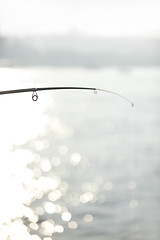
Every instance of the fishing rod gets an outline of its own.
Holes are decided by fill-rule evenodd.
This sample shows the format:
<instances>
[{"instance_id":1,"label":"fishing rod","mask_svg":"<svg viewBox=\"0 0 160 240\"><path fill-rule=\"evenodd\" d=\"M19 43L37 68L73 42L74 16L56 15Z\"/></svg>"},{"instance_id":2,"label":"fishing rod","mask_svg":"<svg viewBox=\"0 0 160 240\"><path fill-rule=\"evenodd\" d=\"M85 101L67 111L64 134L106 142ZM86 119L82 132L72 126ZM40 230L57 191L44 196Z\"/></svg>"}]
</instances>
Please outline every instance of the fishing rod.
<instances>
[{"instance_id":1,"label":"fishing rod","mask_svg":"<svg viewBox=\"0 0 160 240\"><path fill-rule=\"evenodd\" d=\"M115 92L103 89L96 88L90 87L44 87L42 88L32 88L18 89L10 90L0 91L0 95L8 94L19 93L28 92L32 92L32 99L33 101L37 101L38 100L38 96L37 92L39 91L54 90L91 90L95 92L96 93L97 91L101 91L112 94L116 95L122 98L130 103L133 108L134 104L127 98L122 95L119 94Z\"/></svg>"}]
</instances>

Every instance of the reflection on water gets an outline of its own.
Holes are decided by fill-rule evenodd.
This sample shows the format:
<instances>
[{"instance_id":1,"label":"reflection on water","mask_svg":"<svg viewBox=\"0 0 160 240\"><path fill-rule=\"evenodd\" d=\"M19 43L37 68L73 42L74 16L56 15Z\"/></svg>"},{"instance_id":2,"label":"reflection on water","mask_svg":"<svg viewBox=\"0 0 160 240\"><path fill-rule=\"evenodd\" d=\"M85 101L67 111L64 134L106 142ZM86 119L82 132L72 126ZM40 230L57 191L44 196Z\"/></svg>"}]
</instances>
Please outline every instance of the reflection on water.
<instances>
[{"instance_id":1,"label":"reflection on water","mask_svg":"<svg viewBox=\"0 0 160 240\"><path fill-rule=\"evenodd\" d=\"M135 156L133 156L131 129L132 111L129 105L110 96L98 93L97 95L79 92L57 92L53 93L42 93L37 103L32 102L30 94L6 96L1 97L1 135L0 179L1 191L0 210L1 214L0 223L0 239L4 240L9 239L48 240L57 239L108 239L112 240L119 239L157 239L159 218L156 212L150 216L155 223L154 234L149 226L145 212L146 202L142 200L146 195L144 182L141 175L145 178L147 169L140 165L150 159L146 157L146 148L142 152L140 148L145 148L145 136L139 134L139 128L143 130L142 122L137 123L135 118ZM146 205L156 210L157 205L156 197ZM139 167L138 171L132 172L133 157L135 162L135 168ZM155 133L155 139L150 139L150 150L152 145L157 138ZM138 92L135 100L140 104ZM117 83L117 79L113 76L114 82ZM142 113L145 118L147 111ZM105 81L98 83L105 85ZM150 124L150 131L154 126ZM153 187L151 194L155 194ZM141 159L141 163L135 159ZM5 101L5 108L2 102ZM146 220L142 220L145 215ZM31 84L35 83L32 79Z\"/></svg>"}]
</instances>

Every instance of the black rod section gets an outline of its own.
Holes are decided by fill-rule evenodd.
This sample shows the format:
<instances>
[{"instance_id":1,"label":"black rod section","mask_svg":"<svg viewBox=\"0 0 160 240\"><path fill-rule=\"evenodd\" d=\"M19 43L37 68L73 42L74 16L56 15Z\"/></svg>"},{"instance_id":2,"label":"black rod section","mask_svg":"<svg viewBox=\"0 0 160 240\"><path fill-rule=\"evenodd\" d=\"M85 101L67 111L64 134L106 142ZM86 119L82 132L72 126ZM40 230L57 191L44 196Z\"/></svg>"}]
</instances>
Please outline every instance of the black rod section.
<instances>
[{"instance_id":1,"label":"black rod section","mask_svg":"<svg viewBox=\"0 0 160 240\"><path fill-rule=\"evenodd\" d=\"M12 90L0 91L0 95L9 94L17 93L30 92L42 91L49 90L96 90L96 88L80 87L47 87L43 88L34 88L18 89Z\"/></svg>"}]
</instances>

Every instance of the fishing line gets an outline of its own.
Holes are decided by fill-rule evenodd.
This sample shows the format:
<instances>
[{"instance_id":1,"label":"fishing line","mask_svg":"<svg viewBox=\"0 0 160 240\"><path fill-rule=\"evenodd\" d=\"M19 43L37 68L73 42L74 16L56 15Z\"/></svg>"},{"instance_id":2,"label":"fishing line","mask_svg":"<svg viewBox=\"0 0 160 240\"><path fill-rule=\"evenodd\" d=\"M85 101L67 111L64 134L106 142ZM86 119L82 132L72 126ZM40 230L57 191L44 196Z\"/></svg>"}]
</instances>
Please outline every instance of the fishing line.
<instances>
[{"instance_id":1,"label":"fishing line","mask_svg":"<svg viewBox=\"0 0 160 240\"><path fill-rule=\"evenodd\" d=\"M134 111L132 108L130 123L130 156L130 188L129 186L130 194L130 201L129 205L130 209L130 227L131 239L134 238L133 234L135 230L134 219L134 211L138 206L138 202L135 198L135 194L134 193L137 186L137 184L135 180L135 165L134 148Z\"/></svg>"},{"instance_id":2,"label":"fishing line","mask_svg":"<svg viewBox=\"0 0 160 240\"><path fill-rule=\"evenodd\" d=\"M37 92L39 91L54 90L91 90L95 92L93 93L97 93L97 91L101 91L115 95L120 97L129 102L133 108L134 105L129 99L122 95L118 93L111 91L103 89L101 89L90 87L45 87L43 88L32 88L18 89L2 91L0 91L0 95L9 94L17 93L32 92L32 99L33 101L37 101L38 100L38 96Z\"/></svg>"}]
</instances>

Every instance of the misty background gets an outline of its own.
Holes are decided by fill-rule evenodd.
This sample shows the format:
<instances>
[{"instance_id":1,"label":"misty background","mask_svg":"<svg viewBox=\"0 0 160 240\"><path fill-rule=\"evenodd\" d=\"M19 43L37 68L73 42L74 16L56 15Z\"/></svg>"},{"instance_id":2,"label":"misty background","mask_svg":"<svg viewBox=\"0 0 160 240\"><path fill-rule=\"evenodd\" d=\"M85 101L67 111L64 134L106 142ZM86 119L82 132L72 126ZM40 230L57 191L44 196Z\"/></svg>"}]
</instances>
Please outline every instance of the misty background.
<instances>
[{"instance_id":1,"label":"misty background","mask_svg":"<svg viewBox=\"0 0 160 240\"><path fill-rule=\"evenodd\" d=\"M134 109L125 101L117 96L100 92L94 93L86 91L52 91L38 92L38 101L32 102L32 93L0 95L0 107L1 111L0 130L0 240L7 240L73 240L89 239L104 240L159 240L160 232L160 194L159 190L160 178L160 79L160 17L159 13L160 5L159 0L136 0L132 1L124 0L28 0L0 1L0 91L14 89L37 87L76 86L101 88L121 94L131 100L135 104Z\"/></svg>"},{"instance_id":2,"label":"misty background","mask_svg":"<svg viewBox=\"0 0 160 240\"><path fill-rule=\"evenodd\" d=\"M17 0L13 3L9 0L0 2L0 66L58 66L93 67L121 66L119 67L140 66L159 66L160 62L160 32L159 1L155 0L151 1L137 0L133 2L124 0L119 1L115 0L111 2L102 0L99 3L97 0L77 1L69 0L65 1L51 0L37 2L37 0L23 1Z\"/></svg>"}]
</instances>

